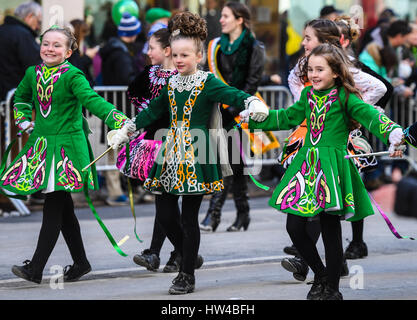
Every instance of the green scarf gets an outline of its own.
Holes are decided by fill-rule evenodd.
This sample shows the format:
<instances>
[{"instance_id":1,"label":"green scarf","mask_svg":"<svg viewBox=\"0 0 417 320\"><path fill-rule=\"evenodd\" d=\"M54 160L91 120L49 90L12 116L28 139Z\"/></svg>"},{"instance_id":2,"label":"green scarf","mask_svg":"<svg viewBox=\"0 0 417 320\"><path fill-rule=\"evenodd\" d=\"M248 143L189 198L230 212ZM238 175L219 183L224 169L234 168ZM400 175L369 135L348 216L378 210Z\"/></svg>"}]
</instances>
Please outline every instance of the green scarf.
<instances>
[{"instance_id":1,"label":"green scarf","mask_svg":"<svg viewBox=\"0 0 417 320\"><path fill-rule=\"evenodd\" d=\"M230 39L228 34L222 34L220 40L220 49L224 55L230 55L236 52L236 51L239 47L246 33L246 29L244 29L240 36L232 43L231 44L229 39Z\"/></svg>"},{"instance_id":2,"label":"green scarf","mask_svg":"<svg viewBox=\"0 0 417 320\"><path fill-rule=\"evenodd\" d=\"M228 55L236 54L235 64L233 68L233 74L231 83L227 83L239 89L243 87L245 82L252 52L253 43L255 39L250 31L246 29L244 29L240 36L232 43L229 42L229 34L222 34L220 40L220 49L223 54Z\"/></svg>"}]
</instances>

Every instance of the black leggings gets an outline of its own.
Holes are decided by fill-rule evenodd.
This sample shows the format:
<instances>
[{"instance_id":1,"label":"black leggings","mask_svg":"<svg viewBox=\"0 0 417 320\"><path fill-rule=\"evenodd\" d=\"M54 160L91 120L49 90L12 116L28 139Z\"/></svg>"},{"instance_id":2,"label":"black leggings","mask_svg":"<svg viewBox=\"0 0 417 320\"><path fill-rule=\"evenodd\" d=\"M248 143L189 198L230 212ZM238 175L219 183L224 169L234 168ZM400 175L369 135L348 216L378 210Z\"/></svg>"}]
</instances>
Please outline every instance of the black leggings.
<instances>
[{"instance_id":1,"label":"black leggings","mask_svg":"<svg viewBox=\"0 0 417 320\"><path fill-rule=\"evenodd\" d=\"M56 191L48 194L47 192L43 210L43 219L36 249L31 262L31 266L36 273L42 273L56 243L61 231L68 247L74 263L81 265L88 264L82 239L78 220L74 212L74 204L70 193L63 191Z\"/></svg>"},{"instance_id":2,"label":"black leggings","mask_svg":"<svg viewBox=\"0 0 417 320\"><path fill-rule=\"evenodd\" d=\"M203 195L188 195L182 196L182 209L180 214L178 210L178 204L179 196L171 194L164 193L161 195L156 195L155 201L156 207L156 219L162 228L168 238L174 246L176 251L182 256L182 263L179 270L189 274L194 275L195 263L199 249L200 239L200 232L198 220L198 215L203 197Z\"/></svg>"},{"instance_id":3,"label":"black leggings","mask_svg":"<svg viewBox=\"0 0 417 320\"><path fill-rule=\"evenodd\" d=\"M315 274L315 278L320 278L327 275L328 284L338 291L343 257L343 251L342 236L340 220L340 216L336 214L321 213L319 216L322 237L325 250L325 254L326 268L324 265L317 250L316 245L307 231L307 224L311 223L306 218L288 213L286 229L292 241L303 259L304 259Z\"/></svg>"},{"instance_id":4,"label":"black leggings","mask_svg":"<svg viewBox=\"0 0 417 320\"><path fill-rule=\"evenodd\" d=\"M151 243L150 248L150 253L155 254L159 257L161 249L166 238L166 235L163 228L160 224L155 215L154 225ZM179 220L180 218L180 213L179 208L177 203L175 218L176 216ZM155 205L156 209L157 209L156 203ZM180 221L177 222L180 223Z\"/></svg>"}]
</instances>

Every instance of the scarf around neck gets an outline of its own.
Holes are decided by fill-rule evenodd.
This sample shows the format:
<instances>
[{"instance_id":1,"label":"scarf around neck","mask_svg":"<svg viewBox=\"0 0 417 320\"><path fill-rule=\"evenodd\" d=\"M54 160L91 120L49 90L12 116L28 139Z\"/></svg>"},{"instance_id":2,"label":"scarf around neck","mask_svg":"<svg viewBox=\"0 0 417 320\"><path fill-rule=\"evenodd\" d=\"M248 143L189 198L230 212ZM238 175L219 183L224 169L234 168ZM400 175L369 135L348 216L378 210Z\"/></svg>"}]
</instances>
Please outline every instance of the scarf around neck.
<instances>
[{"instance_id":1,"label":"scarf around neck","mask_svg":"<svg viewBox=\"0 0 417 320\"><path fill-rule=\"evenodd\" d=\"M232 83L228 84L238 88L243 87L246 76L250 63L250 59L252 52L253 43L255 39L250 31L245 28L239 37L232 43L229 42L229 34L222 34L220 38L220 50L224 55L229 56L236 53L236 57L233 69L233 77Z\"/></svg>"}]
</instances>

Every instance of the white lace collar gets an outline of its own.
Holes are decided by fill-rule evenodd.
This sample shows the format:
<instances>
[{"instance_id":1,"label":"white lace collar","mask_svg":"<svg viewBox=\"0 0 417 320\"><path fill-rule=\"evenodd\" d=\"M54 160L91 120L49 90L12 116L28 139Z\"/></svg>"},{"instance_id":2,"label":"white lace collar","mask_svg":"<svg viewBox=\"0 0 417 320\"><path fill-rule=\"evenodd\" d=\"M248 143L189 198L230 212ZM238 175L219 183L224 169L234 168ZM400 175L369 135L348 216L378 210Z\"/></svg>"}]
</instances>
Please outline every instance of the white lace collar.
<instances>
[{"instance_id":1,"label":"white lace collar","mask_svg":"<svg viewBox=\"0 0 417 320\"><path fill-rule=\"evenodd\" d=\"M209 73L199 70L197 72L191 75L186 76L182 76L179 74L177 74L171 77L169 82L170 82L171 87L179 92L186 91L190 91L195 87L200 85L201 83L206 81L208 74Z\"/></svg>"}]
</instances>

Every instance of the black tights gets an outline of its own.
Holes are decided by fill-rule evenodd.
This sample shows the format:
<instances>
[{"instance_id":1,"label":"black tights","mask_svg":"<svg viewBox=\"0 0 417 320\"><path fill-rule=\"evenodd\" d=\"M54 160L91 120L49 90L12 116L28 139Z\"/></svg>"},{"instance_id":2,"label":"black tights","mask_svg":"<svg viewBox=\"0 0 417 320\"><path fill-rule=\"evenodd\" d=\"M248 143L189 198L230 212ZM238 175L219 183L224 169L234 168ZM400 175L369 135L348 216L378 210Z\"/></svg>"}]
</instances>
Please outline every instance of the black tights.
<instances>
[{"instance_id":1,"label":"black tights","mask_svg":"<svg viewBox=\"0 0 417 320\"><path fill-rule=\"evenodd\" d=\"M47 192L43 210L43 219L36 249L31 262L31 266L36 273L42 273L56 243L61 231L68 247L74 263L81 265L88 264L81 235L79 223L75 214L73 201L70 193L63 191L56 191L48 194Z\"/></svg>"},{"instance_id":2,"label":"black tights","mask_svg":"<svg viewBox=\"0 0 417 320\"><path fill-rule=\"evenodd\" d=\"M155 216L154 225L151 243L150 248L149 248L151 253L155 254L159 257L161 249L166 238L166 235L163 228L158 221L156 217L157 213ZM180 211L177 203L177 205L175 208L176 211L175 216L178 219L180 219ZM157 207L155 203L155 205L157 211ZM180 223L180 221L177 222Z\"/></svg>"},{"instance_id":3,"label":"black tights","mask_svg":"<svg viewBox=\"0 0 417 320\"><path fill-rule=\"evenodd\" d=\"M352 226L352 242L359 242L357 243L363 242L363 233L364 225L364 221L363 219L361 220L352 222L351 224Z\"/></svg>"},{"instance_id":4,"label":"black tights","mask_svg":"<svg viewBox=\"0 0 417 320\"><path fill-rule=\"evenodd\" d=\"M188 195L182 196L182 209L180 214L178 210L178 204L179 196L171 194L164 193L161 195L156 195L155 201L156 207L156 219L162 228L168 238L174 246L176 251L182 256L182 263L179 270L189 274L194 275L195 263L198 253L200 241L200 232L198 220L198 215L203 197L203 195Z\"/></svg>"},{"instance_id":5,"label":"black tights","mask_svg":"<svg viewBox=\"0 0 417 320\"><path fill-rule=\"evenodd\" d=\"M288 214L286 227L292 241L302 258L304 259L315 274L315 278L327 277L328 284L338 291L343 257L343 251L342 236L340 220L340 216L335 214L320 213L319 218L322 237L325 250L325 254L326 268L324 265L317 250L316 245L307 231L307 224L313 223L303 217L291 214Z\"/></svg>"}]
</instances>

